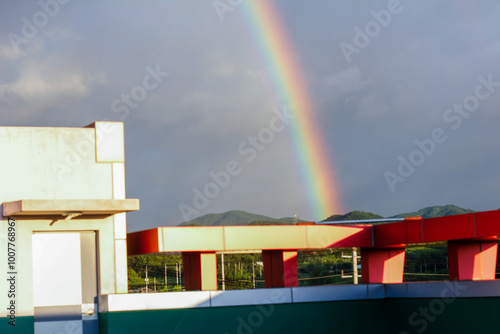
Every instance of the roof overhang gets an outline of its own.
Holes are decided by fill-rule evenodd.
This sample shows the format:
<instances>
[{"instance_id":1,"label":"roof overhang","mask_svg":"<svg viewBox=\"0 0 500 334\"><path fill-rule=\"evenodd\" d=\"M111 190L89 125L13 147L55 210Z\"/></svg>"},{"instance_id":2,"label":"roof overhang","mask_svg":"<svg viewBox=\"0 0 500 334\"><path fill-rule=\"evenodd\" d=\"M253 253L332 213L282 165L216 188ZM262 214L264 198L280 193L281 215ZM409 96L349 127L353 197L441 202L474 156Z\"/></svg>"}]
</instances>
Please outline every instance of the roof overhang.
<instances>
[{"instance_id":1,"label":"roof overhang","mask_svg":"<svg viewBox=\"0 0 500 334\"><path fill-rule=\"evenodd\" d=\"M83 215L111 215L126 212L136 211L139 210L139 199L24 199L22 200L12 201L3 203L3 216L7 217L14 216L51 216L58 215L67 216L75 213Z\"/></svg>"}]
</instances>

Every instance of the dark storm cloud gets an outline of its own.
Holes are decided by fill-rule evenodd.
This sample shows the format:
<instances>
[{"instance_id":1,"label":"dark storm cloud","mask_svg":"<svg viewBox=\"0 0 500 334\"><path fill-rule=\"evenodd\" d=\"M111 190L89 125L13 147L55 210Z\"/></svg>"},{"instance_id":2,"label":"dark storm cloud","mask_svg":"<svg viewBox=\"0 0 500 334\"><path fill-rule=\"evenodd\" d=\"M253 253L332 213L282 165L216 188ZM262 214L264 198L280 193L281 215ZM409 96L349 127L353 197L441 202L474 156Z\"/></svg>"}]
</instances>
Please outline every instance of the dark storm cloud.
<instances>
[{"instance_id":1,"label":"dark storm cloud","mask_svg":"<svg viewBox=\"0 0 500 334\"><path fill-rule=\"evenodd\" d=\"M275 110L284 108L289 101L283 101L273 86L271 70L264 61L250 32L243 4L226 13L222 22L210 1L152 1L147 3L132 1L86 2L41 0L43 4L59 4L45 9L36 2L0 1L0 121L3 125L83 126L97 120L123 121L126 127L127 187L128 196L141 198L141 212L129 215L129 229L134 230L161 225L177 224L183 220L179 205L192 206L197 191L214 181L212 175L226 170L228 162L237 161L241 169L197 214L238 209L278 217L296 215L310 220L310 207L298 168L288 128L278 133L250 163L238 148L269 125ZM361 4L348 2L277 1L311 95L316 103L318 115L341 187L340 191L346 210L368 210L384 215L416 210L424 206L450 203L478 210L499 208L498 135L500 94L498 61L500 54L499 17L500 7L495 1L477 3L453 2L380 1ZM384 175L388 172L398 175L399 155L408 160L418 146L415 142L430 139L435 128L441 128L447 137L445 142L437 143L433 152L392 190ZM474 94L480 77L487 80L490 75L493 90L455 129L445 119L446 111ZM159 81L143 81L150 71L169 72ZM26 20L38 28L26 37ZM12 33L24 38L15 48ZM346 57L345 45L358 50Z\"/></svg>"}]
</instances>

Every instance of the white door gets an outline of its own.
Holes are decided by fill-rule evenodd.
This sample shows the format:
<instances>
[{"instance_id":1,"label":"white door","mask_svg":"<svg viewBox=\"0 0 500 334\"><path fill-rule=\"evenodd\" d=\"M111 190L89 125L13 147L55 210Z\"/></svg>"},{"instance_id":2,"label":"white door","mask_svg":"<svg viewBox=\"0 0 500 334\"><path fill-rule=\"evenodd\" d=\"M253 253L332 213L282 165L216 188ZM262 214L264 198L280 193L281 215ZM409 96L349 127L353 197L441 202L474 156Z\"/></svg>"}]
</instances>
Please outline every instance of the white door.
<instances>
[{"instance_id":1,"label":"white door","mask_svg":"<svg viewBox=\"0 0 500 334\"><path fill-rule=\"evenodd\" d=\"M98 333L97 286L96 233L92 232L35 232L32 237L33 267L35 334L48 333L58 334L62 333L81 334L91 334Z\"/></svg>"}]
</instances>

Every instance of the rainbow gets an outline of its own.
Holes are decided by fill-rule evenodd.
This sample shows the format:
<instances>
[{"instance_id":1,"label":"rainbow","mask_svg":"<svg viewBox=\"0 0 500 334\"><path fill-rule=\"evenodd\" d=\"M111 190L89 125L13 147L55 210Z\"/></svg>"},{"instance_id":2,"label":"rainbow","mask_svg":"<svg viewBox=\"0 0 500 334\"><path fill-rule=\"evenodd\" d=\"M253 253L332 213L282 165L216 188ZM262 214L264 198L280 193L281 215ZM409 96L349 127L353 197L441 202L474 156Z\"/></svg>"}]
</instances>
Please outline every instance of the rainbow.
<instances>
[{"instance_id":1,"label":"rainbow","mask_svg":"<svg viewBox=\"0 0 500 334\"><path fill-rule=\"evenodd\" d=\"M330 153L322 136L323 131L317 122L316 109L306 86L293 49L281 18L271 0L252 0L243 2L244 10L256 42L267 64L271 70L271 77L277 94L281 97L285 98L292 107L296 117L291 130L302 179L305 186L315 220L325 219L330 215L343 212L339 194L339 187L336 180L335 173L330 157Z\"/></svg>"}]
</instances>

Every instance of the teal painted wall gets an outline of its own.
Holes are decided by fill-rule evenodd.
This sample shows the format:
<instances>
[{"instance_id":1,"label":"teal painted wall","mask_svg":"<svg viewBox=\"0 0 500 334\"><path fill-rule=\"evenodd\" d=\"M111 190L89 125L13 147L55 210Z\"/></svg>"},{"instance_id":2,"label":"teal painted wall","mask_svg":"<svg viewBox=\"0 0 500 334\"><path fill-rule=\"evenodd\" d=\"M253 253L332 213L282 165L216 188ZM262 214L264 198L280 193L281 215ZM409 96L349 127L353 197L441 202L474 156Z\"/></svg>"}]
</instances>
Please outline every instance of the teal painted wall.
<instances>
[{"instance_id":1,"label":"teal painted wall","mask_svg":"<svg viewBox=\"0 0 500 334\"><path fill-rule=\"evenodd\" d=\"M385 300L367 300L365 301L352 301L271 305L205 308L128 312L117 312L100 314L101 334L148 333L163 333L190 334L198 333L237 334L268 333L313 333L317 334L326 333L387 333L387 323L384 318Z\"/></svg>"},{"instance_id":2,"label":"teal painted wall","mask_svg":"<svg viewBox=\"0 0 500 334\"><path fill-rule=\"evenodd\" d=\"M15 333L30 334L34 333L34 317L30 316L31 317L16 317L15 326L9 325L10 318L0 318L0 333L5 334Z\"/></svg>"},{"instance_id":3,"label":"teal painted wall","mask_svg":"<svg viewBox=\"0 0 500 334\"><path fill-rule=\"evenodd\" d=\"M423 333L427 334L458 333L500 333L500 298L493 298L431 299L392 299L289 304L280 305L246 306L126 312L118 312L100 314L101 334L150 333L162 333L191 334L195 333L240 334L281 333L296 334L313 333L317 334L324 333L332 334L339 333L402 334Z\"/></svg>"},{"instance_id":4,"label":"teal painted wall","mask_svg":"<svg viewBox=\"0 0 500 334\"><path fill-rule=\"evenodd\" d=\"M423 333L427 334L458 333L500 333L500 298L492 298L468 298L444 300L440 298L428 299L388 299L387 307L388 323L389 329L388 333L403 334Z\"/></svg>"},{"instance_id":5,"label":"teal painted wall","mask_svg":"<svg viewBox=\"0 0 500 334\"><path fill-rule=\"evenodd\" d=\"M292 304L185 309L103 313L99 314L101 334L135 334L174 333L178 334L211 333L224 334L297 333L329 333L412 334L417 333L434 334L451 333L455 334L486 333L500 333L500 298L492 298L430 299L393 299ZM30 334L34 332L34 317L16 317L16 327L8 325L8 318L0 318L0 333L4 334L15 333Z\"/></svg>"}]
</instances>

